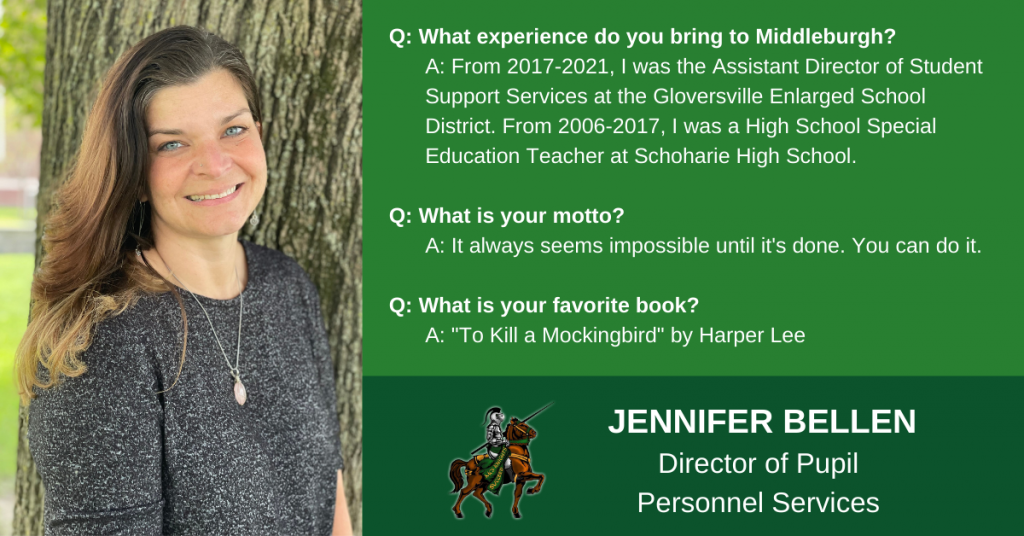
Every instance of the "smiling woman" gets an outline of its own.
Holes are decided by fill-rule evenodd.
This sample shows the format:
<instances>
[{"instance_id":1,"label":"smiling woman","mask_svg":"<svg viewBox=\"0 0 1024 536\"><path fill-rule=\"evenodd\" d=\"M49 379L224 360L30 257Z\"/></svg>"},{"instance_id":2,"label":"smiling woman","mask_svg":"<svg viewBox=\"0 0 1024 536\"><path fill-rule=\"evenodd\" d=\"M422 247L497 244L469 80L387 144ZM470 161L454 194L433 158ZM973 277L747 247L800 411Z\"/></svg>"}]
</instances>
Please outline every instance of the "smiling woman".
<instances>
[{"instance_id":1,"label":"smiling woman","mask_svg":"<svg viewBox=\"0 0 1024 536\"><path fill-rule=\"evenodd\" d=\"M59 195L42 240L46 254L33 282L31 320L17 354L21 394L29 404L29 445L46 489L44 515L47 534L143 533L148 534L349 534L351 530L344 497L333 366L316 288L296 262L279 252L238 239L239 232L262 198L267 180L259 94L247 63L235 47L203 29L176 27L156 33L126 52L108 73L89 118L76 164Z\"/></svg>"},{"instance_id":2,"label":"smiling woman","mask_svg":"<svg viewBox=\"0 0 1024 536\"><path fill-rule=\"evenodd\" d=\"M155 234L169 233L192 236L227 236L241 228L245 220L254 209L265 191L267 168L261 137L261 125L256 122L248 106L243 89L231 72L217 68L192 84L165 88L156 94L147 110L146 117L150 155L149 186L154 215L153 224ZM225 288L215 286L212 291Z\"/></svg>"}]
</instances>

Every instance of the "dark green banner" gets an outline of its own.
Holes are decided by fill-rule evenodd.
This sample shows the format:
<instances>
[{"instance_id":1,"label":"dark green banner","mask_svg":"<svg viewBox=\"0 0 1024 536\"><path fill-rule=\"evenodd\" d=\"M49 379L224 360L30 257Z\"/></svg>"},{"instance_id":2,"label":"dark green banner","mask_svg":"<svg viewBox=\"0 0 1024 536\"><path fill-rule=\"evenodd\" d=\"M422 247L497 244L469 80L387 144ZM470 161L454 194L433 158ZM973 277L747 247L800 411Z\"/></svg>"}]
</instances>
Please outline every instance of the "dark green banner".
<instances>
[{"instance_id":1,"label":"dark green banner","mask_svg":"<svg viewBox=\"0 0 1024 536\"><path fill-rule=\"evenodd\" d=\"M915 533L939 534L1010 533L1019 525L1017 485L1024 475L1018 451L1024 440L1016 415L1024 382L1019 378L719 378L368 377L365 381L365 513L368 532L390 533L414 529L420 534L521 533L559 534L575 530L597 535L639 530L651 533L888 534ZM452 461L470 459L470 452L485 441L484 411L496 404L509 416L522 419L553 400L555 404L527 423L537 434L528 444L532 472L545 475L540 494L522 494L517 523L511 511L515 488L507 483L497 495L483 495L494 506L491 520L486 517L484 504L471 494L461 503L462 520L452 511L458 496L449 477ZM692 419L693 433L675 419L676 409ZM672 413L668 431L650 412ZM616 410L627 411L625 428L617 435L608 429L621 427ZM770 420L751 434L754 410L759 421ZM704 433L700 432L700 411L705 411Z\"/></svg>"}]
</instances>

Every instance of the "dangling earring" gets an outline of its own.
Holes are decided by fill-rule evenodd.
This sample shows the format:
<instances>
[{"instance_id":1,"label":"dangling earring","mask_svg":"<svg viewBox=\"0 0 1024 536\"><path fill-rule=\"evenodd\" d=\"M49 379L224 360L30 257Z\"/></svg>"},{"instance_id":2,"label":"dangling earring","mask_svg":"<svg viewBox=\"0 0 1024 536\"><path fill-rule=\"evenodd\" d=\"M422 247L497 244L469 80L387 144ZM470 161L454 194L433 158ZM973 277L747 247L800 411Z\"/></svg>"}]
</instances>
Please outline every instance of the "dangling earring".
<instances>
[{"instance_id":1,"label":"dangling earring","mask_svg":"<svg viewBox=\"0 0 1024 536\"><path fill-rule=\"evenodd\" d=\"M141 261L142 255L140 246L140 242L144 219L145 213L145 208L144 202L139 201L139 210L140 214L139 221L139 225L137 235L137 244L135 250L136 255Z\"/></svg>"},{"instance_id":2,"label":"dangling earring","mask_svg":"<svg viewBox=\"0 0 1024 536\"><path fill-rule=\"evenodd\" d=\"M252 227L256 227L259 223L260 219L259 215L255 212L251 215L249 222Z\"/></svg>"}]
</instances>

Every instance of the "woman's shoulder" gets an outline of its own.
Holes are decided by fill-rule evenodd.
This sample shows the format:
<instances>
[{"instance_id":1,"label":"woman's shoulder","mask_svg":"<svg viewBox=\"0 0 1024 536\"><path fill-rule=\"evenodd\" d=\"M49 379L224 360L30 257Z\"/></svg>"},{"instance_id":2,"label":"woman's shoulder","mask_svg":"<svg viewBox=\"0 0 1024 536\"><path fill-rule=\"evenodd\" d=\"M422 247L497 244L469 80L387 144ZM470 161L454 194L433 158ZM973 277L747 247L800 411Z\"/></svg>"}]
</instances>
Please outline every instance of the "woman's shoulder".
<instances>
[{"instance_id":1,"label":"woman's shoulder","mask_svg":"<svg viewBox=\"0 0 1024 536\"><path fill-rule=\"evenodd\" d=\"M43 397L54 392L66 390L77 392L119 390L133 384L152 385L155 378L155 371L150 356L153 345L161 343L159 333L165 329L161 311L168 308L157 296L143 296L134 304L117 315L108 316L94 325L87 346L77 357L85 367L85 372L78 376L60 379L55 387L39 392Z\"/></svg>"},{"instance_id":2,"label":"woman's shoulder","mask_svg":"<svg viewBox=\"0 0 1024 536\"><path fill-rule=\"evenodd\" d=\"M295 259L281 251L253 244L246 243L247 251L252 255L250 269L257 268L260 280L264 282L259 285L264 291L257 293L257 299L273 301L277 307L290 310L293 314L300 314L308 320L308 326L315 331L318 323L322 327L319 293L318 289L306 272Z\"/></svg>"},{"instance_id":3,"label":"woman's shoulder","mask_svg":"<svg viewBox=\"0 0 1024 536\"><path fill-rule=\"evenodd\" d=\"M181 339L181 316L179 304L170 291L158 293L142 293L122 310L110 313L94 325L91 349L95 346L106 353L118 349L124 350L134 345L142 345L158 343L164 338Z\"/></svg>"},{"instance_id":4,"label":"woman's shoulder","mask_svg":"<svg viewBox=\"0 0 1024 536\"><path fill-rule=\"evenodd\" d=\"M85 372L77 376L60 378L55 386L47 389L37 389L37 400L54 400L68 397L77 398L91 392L116 391L126 388L152 387L155 377L155 369L151 357L157 347L168 341L177 340L180 345L181 334L180 316L173 298L167 294L142 294L121 312L110 314L93 325L89 334L86 347L77 354L77 359L85 366ZM48 379L48 371L41 366L39 372L44 379ZM167 319L178 318L177 327Z\"/></svg>"},{"instance_id":5,"label":"woman's shoulder","mask_svg":"<svg viewBox=\"0 0 1024 536\"><path fill-rule=\"evenodd\" d=\"M84 435L97 433L100 428L107 427L129 415L148 416L150 406L157 405L158 377L151 358L152 343L147 335L154 332L146 324L144 315L153 305L141 299L137 304L118 315L106 318L93 326L88 346L78 355L78 359L85 367L84 373L71 377L62 377L51 387L45 389L35 388L35 397L29 405L29 433L34 455L61 451L54 438L73 429ZM40 365L39 374L45 381L50 373Z\"/></svg>"},{"instance_id":6,"label":"woman's shoulder","mask_svg":"<svg viewBox=\"0 0 1024 536\"><path fill-rule=\"evenodd\" d=\"M260 271L260 275L265 277L270 283L282 285L289 287L305 287L312 286L312 282L306 272L296 260L284 252L243 240L248 254L252 256L250 260L250 269L256 269Z\"/></svg>"}]
</instances>

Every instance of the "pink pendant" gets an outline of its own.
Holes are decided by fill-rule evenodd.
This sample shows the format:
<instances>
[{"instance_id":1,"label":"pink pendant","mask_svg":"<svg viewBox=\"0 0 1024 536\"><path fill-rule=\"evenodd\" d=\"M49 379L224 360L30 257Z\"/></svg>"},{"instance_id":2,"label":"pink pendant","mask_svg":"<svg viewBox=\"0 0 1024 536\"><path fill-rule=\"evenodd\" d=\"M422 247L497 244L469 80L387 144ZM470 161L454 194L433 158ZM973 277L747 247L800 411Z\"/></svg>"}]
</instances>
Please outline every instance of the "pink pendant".
<instances>
[{"instance_id":1,"label":"pink pendant","mask_svg":"<svg viewBox=\"0 0 1024 536\"><path fill-rule=\"evenodd\" d=\"M246 390L244 386L240 380L236 380L234 387L234 393L236 400L240 405L244 405L247 399L247 395Z\"/></svg>"}]
</instances>

